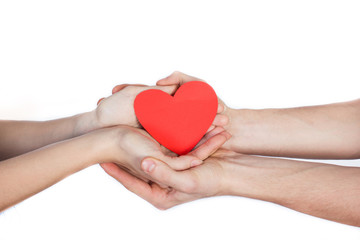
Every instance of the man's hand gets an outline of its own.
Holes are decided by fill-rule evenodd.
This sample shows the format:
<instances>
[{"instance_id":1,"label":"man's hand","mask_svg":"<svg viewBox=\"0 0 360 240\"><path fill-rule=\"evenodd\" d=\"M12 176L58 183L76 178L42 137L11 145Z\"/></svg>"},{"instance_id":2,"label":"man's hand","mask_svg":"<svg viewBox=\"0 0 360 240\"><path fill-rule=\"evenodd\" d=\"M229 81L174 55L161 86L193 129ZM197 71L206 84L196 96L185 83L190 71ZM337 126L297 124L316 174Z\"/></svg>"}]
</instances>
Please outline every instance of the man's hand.
<instances>
[{"instance_id":1,"label":"man's hand","mask_svg":"<svg viewBox=\"0 0 360 240\"><path fill-rule=\"evenodd\" d=\"M230 174L224 170L224 163L230 160L226 156L230 157L236 153L220 150L208 158L202 165L183 171L178 171L164 162L154 158L145 158L141 164L142 169L153 182L147 182L139 179L115 165L110 165L102 164L102 166L107 173L116 179L128 189L149 202L159 209L167 209L176 205L205 197L228 194L227 189L227 175ZM163 188L161 185L169 186L172 188ZM160 185L156 183L161 183Z\"/></svg>"},{"instance_id":2,"label":"man's hand","mask_svg":"<svg viewBox=\"0 0 360 240\"><path fill-rule=\"evenodd\" d=\"M128 189L160 209L167 209L179 204L206 197L222 195L229 195L247 197L276 203L295 210L325 219L356 226L360 226L360 189L358 185L360 178L360 169L356 167L345 167L327 164L243 155L235 152L220 149L206 160L202 165L183 171L175 171L165 163L153 158L145 158L142 162L142 169L155 181L171 188L163 188L158 184L141 181L130 174L115 166L106 169L107 173L114 177Z\"/></svg>"},{"instance_id":3,"label":"man's hand","mask_svg":"<svg viewBox=\"0 0 360 240\"><path fill-rule=\"evenodd\" d=\"M120 126L102 130L107 131L110 137L105 145L110 144L110 148L106 147L106 156L102 162L100 162L102 166L106 171L111 173L111 169L117 168L117 165L141 179L155 181L141 170L141 162L144 158L153 157L158 159L168 166L175 170L184 170L202 164L203 159L204 160L224 144L230 137L228 133L219 127L214 129L214 136L208 139L197 148L186 155L184 155L177 157L175 154L163 147L148 134L144 130L136 128L124 126ZM112 163L105 163L107 162L114 162Z\"/></svg>"}]
</instances>

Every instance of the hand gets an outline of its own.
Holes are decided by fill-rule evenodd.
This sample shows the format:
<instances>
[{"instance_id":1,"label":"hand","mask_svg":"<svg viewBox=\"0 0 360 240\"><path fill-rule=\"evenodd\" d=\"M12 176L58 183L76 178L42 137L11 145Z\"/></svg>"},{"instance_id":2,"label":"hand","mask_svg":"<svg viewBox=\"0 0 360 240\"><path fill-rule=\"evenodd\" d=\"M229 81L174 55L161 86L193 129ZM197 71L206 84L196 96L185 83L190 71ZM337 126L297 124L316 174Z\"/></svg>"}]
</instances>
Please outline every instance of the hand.
<instances>
[{"instance_id":1,"label":"hand","mask_svg":"<svg viewBox=\"0 0 360 240\"><path fill-rule=\"evenodd\" d=\"M108 132L111 135L110 142L105 142L106 145L113 143L112 148L106 148L106 158L101 162L100 162L105 171L110 172L114 169L120 169L119 166L135 176L146 181L148 180L155 181L141 170L141 161L147 157L154 157L161 161L173 169L178 170L182 170L202 164L201 162L223 145L226 140L230 138L230 135L225 131L219 127L213 130L211 136L208 134L205 139L205 142L197 148L186 155L176 157L176 155L159 144L148 134L144 130L125 126L122 126L103 130ZM143 167L146 167L146 163L143 163ZM105 163L107 162L114 162L112 163Z\"/></svg>"},{"instance_id":2,"label":"hand","mask_svg":"<svg viewBox=\"0 0 360 240\"><path fill-rule=\"evenodd\" d=\"M217 102L219 102L217 115L214 120L213 124L208 131L210 131L216 126L220 126L225 128L230 134L235 135L236 132L238 132L236 124L231 121L236 115L236 110L229 108L219 97ZM155 84L158 86L175 86L178 88L185 83L192 81L204 81L204 80L193 77L177 71L165 78L160 80ZM226 142L222 148L228 149L229 150L233 150L237 140L235 142L236 136L235 136Z\"/></svg>"},{"instance_id":3,"label":"hand","mask_svg":"<svg viewBox=\"0 0 360 240\"><path fill-rule=\"evenodd\" d=\"M98 102L98 106L96 110L96 114L98 121L102 127L106 127L118 125L126 125L134 127L141 127L137 120L136 117L133 104L136 97L140 92L150 89L158 89L163 91L171 95L175 92L176 88L175 86L154 86L150 87L145 85L136 85L122 84L114 87L112 91L113 95L109 97L100 99Z\"/></svg>"},{"instance_id":4,"label":"hand","mask_svg":"<svg viewBox=\"0 0 360 240\"><path fill-rule=\"evenodd\" d=\"M233 167L234 159L240 154L225 150L219 150L209 157L202 165L183 171L176 171L166 163L153 158L145 158L142 162L142 168L146 174L147 178L152 178L155 183L142 181L115 165L107 166L103 166L104 170L113 177L123 184L126 188L149 202L159 209L167 209L176 205L198 199L211 196L226 195L230 193L229 175L231 171L227 171ZM171 187L171 189L165 188L156 183L160 183Z\"/></svg>"},{"instance_id":5,"label":"hand","mask_svg":"<svg viewBox=\"0 0 360 240\"><path fill-rule=\"evenodd\" d=\"M101 98L98 102L98 106L96 110L96 114L101 126L105 127L117 125L126 125L134 127L140 127L135 114L133 104L136 97L140 92L150 89L158 89L168 93L168 94L173 95L179 86L174 85L164 86L150 86L135 84L122 84L114 87L112 91L113 95L107 98ZM208 131L208 132L212 130L217 126L224 126L226 123L221 115L217 114L213 122ZM223 107L221 103L219 103L217 112L219 113L223 111Z\"/></svg>"}]
</instances>

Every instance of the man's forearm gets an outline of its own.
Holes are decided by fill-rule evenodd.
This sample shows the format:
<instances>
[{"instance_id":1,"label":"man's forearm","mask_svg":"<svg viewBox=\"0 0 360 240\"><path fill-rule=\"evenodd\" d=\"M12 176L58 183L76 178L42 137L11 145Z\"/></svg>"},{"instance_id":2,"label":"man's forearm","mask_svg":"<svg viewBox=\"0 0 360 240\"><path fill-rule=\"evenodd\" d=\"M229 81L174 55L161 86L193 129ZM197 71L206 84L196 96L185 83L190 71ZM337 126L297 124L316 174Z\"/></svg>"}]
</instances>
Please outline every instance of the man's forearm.
<instances>
[{"instance_id":1,"label":"man's forearm","mask_svg":"<svg viewBox=\"0 0 360 240\"><path fill-rule=\"evenodd\" d=\"M229 177L230 194L235 195L248 197L276 203L307 214L330 220L351 225L360 226L360 168L352 167L345 167L326 164L260 157L248 156L243 155L239 158L238 162L229 164Z\"/></svg>"},{"instance_id":2,"label":"man's forearm","mask_svg":"<svg viewBox=\"0 0 360 240\"><path fill-rule=\"evenodd\" d=\"M12 157L17 156L52 143L75 137L96 129L98 124L96 120L95 112L89 112L61 119L40 122L34 121L0 121L0 161Z\"/></svg>"},{"instance_id":3,"label":"man's forearm","mask_svg":"<svg viewBox=\"0 0 360 240\"><path fill-rule=\"evenodd\" d=\"M286 109L240 110L227 109L226 111L230 119L227 129L232 135L232 139L225 145L225 147L238 152L249 154L290 157L307 158L347 159L360 158L360 100L349 102L326 105Z\"/></svg>"}]
</instances>

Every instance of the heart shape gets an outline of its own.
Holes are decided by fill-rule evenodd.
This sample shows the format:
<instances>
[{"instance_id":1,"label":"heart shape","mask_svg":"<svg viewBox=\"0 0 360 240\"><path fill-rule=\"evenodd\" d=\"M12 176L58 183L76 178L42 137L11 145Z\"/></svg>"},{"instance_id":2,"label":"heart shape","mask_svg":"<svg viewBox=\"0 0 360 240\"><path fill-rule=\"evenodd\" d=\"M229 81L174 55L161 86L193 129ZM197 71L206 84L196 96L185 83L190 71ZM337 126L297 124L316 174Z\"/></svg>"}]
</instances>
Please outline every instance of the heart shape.
<instances>
[{"instance_id":1,"label":"heart shape","mask_svg":"<svg viewBox=\"0 0 360 240\"><path fill-rule=\"evenodd\" d=\"M216 93L209 84L199 81L192 81L182 85L173 96L170 95L161 90L153 89L144 91L137 95L134 102L135 113L140 123L151 136L168 149L180 155L184 155L192 150L205 134L208 129L211 125L216 115L218 102Z\"/></svg>"}]
</instances>

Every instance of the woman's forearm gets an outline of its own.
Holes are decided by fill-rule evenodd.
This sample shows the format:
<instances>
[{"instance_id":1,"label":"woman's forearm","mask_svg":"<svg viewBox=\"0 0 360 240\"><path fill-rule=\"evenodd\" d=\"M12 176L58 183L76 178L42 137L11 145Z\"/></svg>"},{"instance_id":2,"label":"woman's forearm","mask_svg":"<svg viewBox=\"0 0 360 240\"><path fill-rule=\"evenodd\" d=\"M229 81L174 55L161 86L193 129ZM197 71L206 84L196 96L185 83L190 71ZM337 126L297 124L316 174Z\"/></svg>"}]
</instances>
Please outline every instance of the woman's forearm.
<instances>
[{"instance_id":1,"label":"woman's forearm","mask_svg":"<svg viewBox=\"0 0 360 240\"><path fill-rule=\"evenodd\" d=\"M307 158L347 159L360 158L360 100L356 101L318 106L284 109L246 110L239 110L227 109L226 111L230 119L227 129L232 135L232 139L226 143L225 147L238 152L249 154L290 157Z\"/></svg>"},{"instance_id":2,"label":"woman's forearm","mask_svg":"<svg viewBox=\"0 0 360 240\"><path fill-rule=\"evenodd\" d=\"M28 152L47 145L53 143L78 136L94 130L98 128L98 121L97 123L95 111L85 113L65 118L47 121L10 121L0 120L0 161L6 159Z\"/></svg>"},{"instance_id":3,"label":"woman's forearm","mask_svg":"<svg viewBox=\"0 0 360 240\"><path fill-rule=\"evenodd\" d=\"M351 225L360 226L360 168L354 167L346 167L326 164L260 157L250 156L245 155L240 157L236 163L228 164L229 182L230 195L243 196L273 202L298 211L322 218Z\"/></svg>"},{"instance_id":4,"label":"woman's forearm","mask_svg":"<svg viewBox=\"0 0 360 240\"><path fill-rule=\"evenodd\" d=\"M54 184L64 178L95 163L100 159L104 158L103 152L105 152L103 148L108 146L100 143L107 141L102 136L96 133L91 133L86 135L72 139L53 144L37 150L0 162L0 211L5 209L33 195Z\"/></svg>"}]
</instances>

